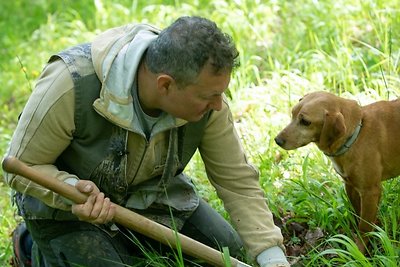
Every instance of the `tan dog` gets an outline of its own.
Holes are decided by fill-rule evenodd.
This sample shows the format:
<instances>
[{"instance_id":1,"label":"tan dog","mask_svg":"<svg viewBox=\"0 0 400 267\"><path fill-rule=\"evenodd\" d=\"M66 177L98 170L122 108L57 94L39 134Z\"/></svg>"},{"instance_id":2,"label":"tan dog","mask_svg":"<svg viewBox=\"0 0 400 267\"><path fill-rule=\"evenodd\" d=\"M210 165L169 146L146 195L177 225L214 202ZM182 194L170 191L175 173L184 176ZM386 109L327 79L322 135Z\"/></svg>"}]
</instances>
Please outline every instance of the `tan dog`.
<instances>
[{"instance_id":1,"label":"tan dog","mask_svg":"<svg viewBox=\"0 0 400 267\"><path fill-rule=\"evenodd\" d=\"M365 106L358 105L356 101L345 99L326 92L314 92L304 96L292 110L292 121L275 137L275 142L284 149L289 150L295 149L313 142L330 158L337 173L344 179L346 192L360 220L358 226L361 233L370 232L374 227L370 224L376 221L378 205L381 195L381 182L400 175L400 139L398 135L400 131L400 100L376 102ZM360 240L356 240L357 245L361 251L365 252L366 238L363 238L364 243Z\"/></svg>"}]
</instances>

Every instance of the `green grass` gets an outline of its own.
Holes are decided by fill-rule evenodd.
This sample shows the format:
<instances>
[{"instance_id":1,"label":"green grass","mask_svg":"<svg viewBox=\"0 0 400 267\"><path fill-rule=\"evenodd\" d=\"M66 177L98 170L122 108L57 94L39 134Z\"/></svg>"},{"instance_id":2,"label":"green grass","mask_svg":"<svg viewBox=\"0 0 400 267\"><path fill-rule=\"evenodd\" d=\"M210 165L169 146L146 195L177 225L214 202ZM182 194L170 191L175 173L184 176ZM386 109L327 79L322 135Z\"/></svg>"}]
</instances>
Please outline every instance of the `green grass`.
<instances>
[{"instance_id":1,"label":"green grass","mask_svg":"<svg viewBox=\"0 0 400 267\"><path fill-rule=\"evenodd\" d=\"M372 243L371 256L365 257L356 250L351 238L354 221L353 213L344 191L342 181L334 172L328 159L312 145L293 151L282 151L272 139L289 120L290 108L305 93L316 90L327 90L366 104L376 100L396 98L400 92L400 11L397 0L327 0L323 1L295 0L262 1L256 0L215 1L207 0L203 1L119 0L71 1L16 0L0 2L0 85L0 154L4 155L18 117L46 61L51 54L74 44L90 40L98 33L108 28L132 22L145 22L164 27L181 15L198 15L210 18L217 22L222 29L233 36L240 52L241 66L233 75L230 89L228 93L237 128L251 161L260 169L261 176L260 183L265 191L271 211L278 217L287 218L286 226L292 223L301 223L311 231L320 230L324 235L291 261L300 266L396 266L400 264L399 225L400 213L399 180L385 181L379 217L380 224L371 235ZM0 182L0 266L7 266L12 252L10 248L10 234L19 219L10 201L9 187ZM222 214L228 218L219 199L206 179L197 154L188 170L196 177L200 193ZM305 242L302 238L285 228L285 243L292 247ZM169 262L158 262L156 266L174 266ZM150 259L156 258L149 251Z\"/></svg>"}]
</instances>

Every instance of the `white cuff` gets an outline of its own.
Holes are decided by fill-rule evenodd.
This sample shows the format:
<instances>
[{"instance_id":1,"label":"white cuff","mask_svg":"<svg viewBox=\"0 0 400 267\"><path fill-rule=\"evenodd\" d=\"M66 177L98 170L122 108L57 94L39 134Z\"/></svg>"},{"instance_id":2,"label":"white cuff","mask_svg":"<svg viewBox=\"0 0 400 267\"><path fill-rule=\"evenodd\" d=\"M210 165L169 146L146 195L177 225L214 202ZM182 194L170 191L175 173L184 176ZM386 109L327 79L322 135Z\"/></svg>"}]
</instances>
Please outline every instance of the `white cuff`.
<instances>
[{"instance_id":1,"label":"white cuff","mask_svg":"<svg viewBox=\"0 0 400 267\"><path fill-rule=\"evenodd\" d=\"M80 180L74 177L69 177L65 179L64 182L70 185L75 186L75 184ZM64 202L65 203L69 205L73 205L75 203L70 200L66 198L61 196L61 197Z\"/></svg>"},{"instance_id":2,"label":"white cuff","mask_svg":"<svg viewBox=\"0 0 400 267\"><path fill-rule=\"evenodd\" d=\"M258 264L262 267L289 267L290 265L286 258L286 257L283 251L280 247L276 246L275 246L265 250L257 256L257 260Z\"/></svg>"},{"instance_id":3,"label":"white cuff","mask_svg":"<svg viewBox=\"0 0 400 267\"><path fill-rule=\"evenodd\" d=\"M73 186L75 186L75 184L80 180L74 177L69 177L65 179L64 182Z\"/></svg>"}]
</instances>

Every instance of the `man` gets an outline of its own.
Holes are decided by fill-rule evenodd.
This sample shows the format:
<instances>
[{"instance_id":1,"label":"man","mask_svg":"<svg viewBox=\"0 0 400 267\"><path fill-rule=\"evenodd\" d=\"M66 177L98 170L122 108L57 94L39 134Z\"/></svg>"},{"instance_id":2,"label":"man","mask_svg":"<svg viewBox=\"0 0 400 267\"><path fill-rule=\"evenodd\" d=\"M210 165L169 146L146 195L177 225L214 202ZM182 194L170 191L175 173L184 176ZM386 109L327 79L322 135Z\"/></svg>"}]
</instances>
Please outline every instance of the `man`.
<instances>
[{"instance_id":1,"label":"man","mask_svg":"<svg viewBox=\"0 0 400 267\"><path fill-rule=\"evenodd\" d=\"M75 264L86 266L116 266L133 263L141 248L132 239L151 242L138 234L112 223L115 210L112 202L125 206L165 225L177 228L180 232L215 248L228 247L232 256L239 256L242 244L262 267L289 266L284 254L283 239L279 228L275 226L258 181L258 172L247 160L234 126L224 94L229 85L231 72L237 64L238 53L230 36L225 34L210 20L198 17L181 17L162 32L147 24L129 25L109 30L101 34L91 43L76 46L51 57L22 113L8 152L46 175L73 185L89 197L86 203L77 205L19 176L5 174L8 184L17 191L15 198L19 210L47 266L67 266ZM215 211L204 201L199 198L191 181L182 171L197 148L200 152L209 178L230 216L231 222L238 233Z\"/></svg>"}]
</instances>

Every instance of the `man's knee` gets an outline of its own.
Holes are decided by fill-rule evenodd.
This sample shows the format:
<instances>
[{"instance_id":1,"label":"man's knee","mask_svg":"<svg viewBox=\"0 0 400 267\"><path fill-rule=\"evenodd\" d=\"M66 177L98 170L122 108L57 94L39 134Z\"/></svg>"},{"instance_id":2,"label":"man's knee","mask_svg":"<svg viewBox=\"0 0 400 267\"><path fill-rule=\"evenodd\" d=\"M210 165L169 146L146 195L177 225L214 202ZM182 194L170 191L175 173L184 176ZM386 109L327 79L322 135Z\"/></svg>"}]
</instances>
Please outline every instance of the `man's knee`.
<instances>
[{"instance_id":1,"label":"man's knee","mask_svg":"<svg viewBox=\"0 0 400 267\"><path fill-rule=\"evenodd\" d=\"M203 200L201 200L199 206L182 228L182 233L187 235L200 242L219 250L223 247L228 247L231 256L237 256L241 255L243 244L238 234L232 226L217 212Z\"/></svg>"},{"instance_id":2,"label":"man's knee","mask_svg":"<svg viewBox=\"0 0 400 267\"><path fill-rule=\"evenodd\" d=\"M38 248L38 252L32 260L38 261L41 255L47 264L44 266L110 266L111 262L115 266L125 266L129 259L132 255L129 256L128 249L125 245L125 240L119 235L112 236L103 230L93 225L83 222L31 221L27 221L27 225L31 225L32 236Z\"/></svg>"},{"instance_id":3,"label":"man's knee","mask_svg":"<svg viewBox=\"0 0 400 267\"><path fill-rule=\"evenodd\" d=\"M108 237L103 234L103 233L95 231L82 231L80 232L72 232L53 239L49 242L53 254L55 255L59 262L60 266L78 265L89 266L110 266L111 262L114 266L123 265L123 261L118 251Z\"/></svg>"}]
</instances>

